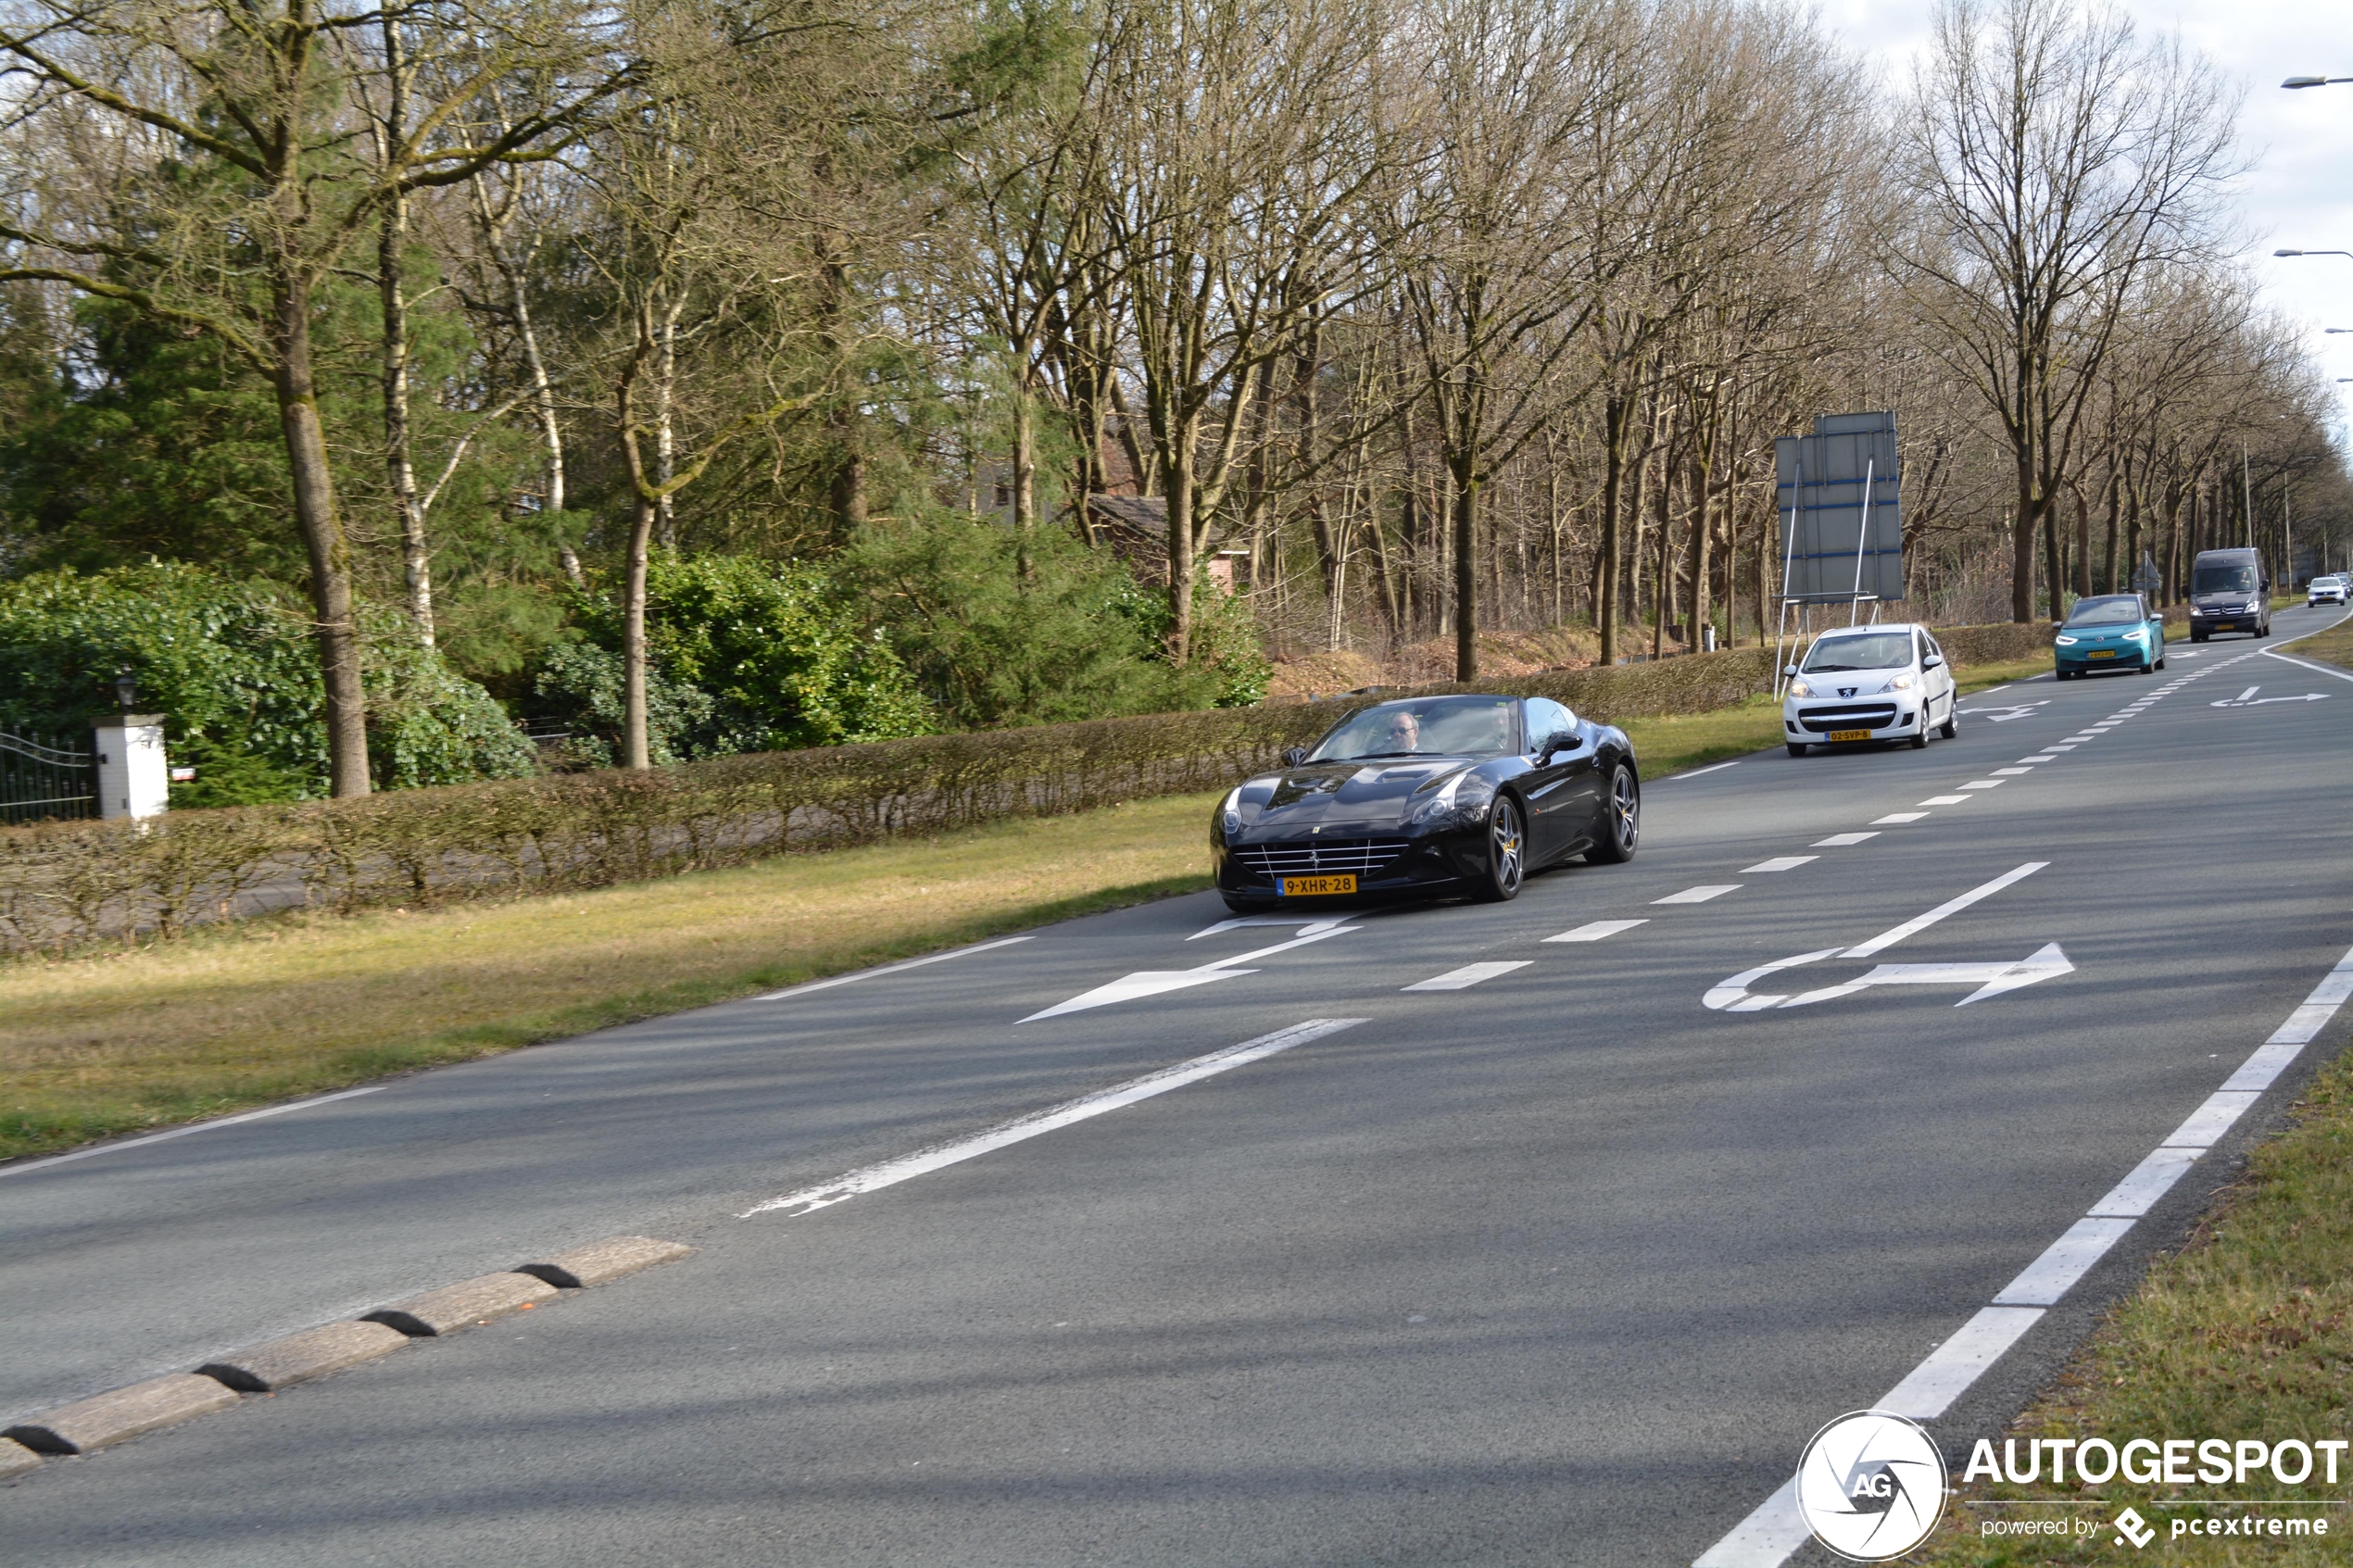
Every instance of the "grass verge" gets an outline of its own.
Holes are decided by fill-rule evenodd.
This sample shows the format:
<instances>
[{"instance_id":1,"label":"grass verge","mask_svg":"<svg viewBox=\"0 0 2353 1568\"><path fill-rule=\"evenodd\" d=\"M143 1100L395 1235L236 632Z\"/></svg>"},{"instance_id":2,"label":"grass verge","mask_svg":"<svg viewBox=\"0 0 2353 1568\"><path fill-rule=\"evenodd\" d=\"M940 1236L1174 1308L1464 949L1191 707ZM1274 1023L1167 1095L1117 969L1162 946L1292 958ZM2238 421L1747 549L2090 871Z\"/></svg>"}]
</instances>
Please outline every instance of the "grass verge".
<instances>
[{"instance_id":1,"label":"grass verge","mask_svg":"<svg viewBox=\"0 0 2353 1568\"><path fill-rule=\"evenodd\" d=\"M2348 618L2328 630L2309 637L2296 639L2289 646L2296 655L2353 670L2353 618Z\"/></svg>"},{"instance_id":2,"label":"grass verge","mask_svg":"<svg viewBox=\"0 0 2353 1568\"><path fill-rule=\"evenodd\" d=\"M2110 1313L2056 1386L2023 1414L2008 1434L2024 1449L2026 1438L2106 1438L2120 1449L2129 1438L2312 1440L2346 1437L2353 1411L2353 1062L2342 1058L2321 1073L2295 1109L2288 1130L2254 1150L2246 1174L2226 1193L2179 1253L2157 1262L2137 1292ZM1908 1561L1982 1568L2114 1560L2112 1519L2131 1505L2158 1530L2168 1564L2340 1564L2353 1560L2353 1508L2265 1509L2246 1504L2275 1499L2342 1502L2353 1488L2353 1465L2340 1463L2335 1486L2316 1462L2310 1483L2287 1486L2262 1470L2239 1483L2067 1485L1988 1483L1961 1486L1946 1525ZM2300 1515L2331 1519L2327 1538L2173 1537L2173 1521ZM1985 1539L1982 1520L2060 1517L2097 1522L2092 1536ZM2019 1499L2055 1497L2064 1503L2030 1505ZM2221 1507L2187 1499L2248 1499Z\"/></svg>"},{"instance_id":3,"label":"grass verge","mask_svg":"<svg viewBox=\"0 0 2353 1568\"><path fill-rule=\"evenodd\" d=\"M1206 884L1205 823L1214 796L1139 802L1085 816L1000 823L952 835L783 858L736 869L512 902L334 916L302 912L203 928L180 942L0 964L0 1159L47 1153L99 1137L198 1119L677 1010ZM1777 745L1778 707L1763 696L1707 714L1627 721L1646 775L1654 778ZM1969 671L1964 689L2002 680L2007 668Z\"/></svg>"}]
</instances>

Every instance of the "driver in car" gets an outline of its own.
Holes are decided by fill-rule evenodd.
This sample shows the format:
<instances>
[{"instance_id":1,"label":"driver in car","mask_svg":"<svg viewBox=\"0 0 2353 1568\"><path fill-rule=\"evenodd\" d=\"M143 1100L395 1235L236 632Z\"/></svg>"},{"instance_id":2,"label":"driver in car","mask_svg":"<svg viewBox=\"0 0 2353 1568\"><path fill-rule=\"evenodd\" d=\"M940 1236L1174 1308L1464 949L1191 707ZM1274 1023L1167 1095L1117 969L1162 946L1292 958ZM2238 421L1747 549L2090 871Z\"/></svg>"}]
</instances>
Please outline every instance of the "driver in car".
<instances>
[{"instance_id":1,"label":"driver in car","mask_svg":"<svg viewBox=\"0 0 2353 1568\"><path fill-rule=\"evenodd\" d=\"M1401 710L1388 717L1378 748L1384 753L1411 753L1417 750L1420 737L1420 721L1411 710Z\"/></svg>"}]
</instances>

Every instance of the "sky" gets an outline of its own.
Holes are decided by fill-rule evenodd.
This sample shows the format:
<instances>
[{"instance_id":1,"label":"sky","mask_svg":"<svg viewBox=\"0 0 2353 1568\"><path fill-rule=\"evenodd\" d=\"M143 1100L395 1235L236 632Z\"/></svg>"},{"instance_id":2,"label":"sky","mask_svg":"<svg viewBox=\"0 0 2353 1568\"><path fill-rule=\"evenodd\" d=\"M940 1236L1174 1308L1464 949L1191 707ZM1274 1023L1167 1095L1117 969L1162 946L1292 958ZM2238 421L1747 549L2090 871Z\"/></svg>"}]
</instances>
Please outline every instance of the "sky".
<instances>
[{"instance_id":1,"label":"sky","mask_svg":"<svg viewBox=\"0 0 2353 1568\"><path fill-rule=\"evenodd\" d=\"M2353 328L2353 257L2273 257L2275 248L2353 250L2353 83L2291 91L2278 85L2292 75L2353 76L2353 0L2177 0L2171 5L2125 0L2123 7L2145 31L2177 30L2246 90L2240 128L2244 149L2254 164L2238 191L2250 266L2268 303L2301 321L2327 375L2353 378L2353 332L2324 336L2323 327ZM1824 20L1881 69L1890 87L1908 80L1909 61L1927 40L1932 0L1823 0ZM2353 418L2353 384L2340 384L2340 414Z\"/></svg>"}]
</instances>

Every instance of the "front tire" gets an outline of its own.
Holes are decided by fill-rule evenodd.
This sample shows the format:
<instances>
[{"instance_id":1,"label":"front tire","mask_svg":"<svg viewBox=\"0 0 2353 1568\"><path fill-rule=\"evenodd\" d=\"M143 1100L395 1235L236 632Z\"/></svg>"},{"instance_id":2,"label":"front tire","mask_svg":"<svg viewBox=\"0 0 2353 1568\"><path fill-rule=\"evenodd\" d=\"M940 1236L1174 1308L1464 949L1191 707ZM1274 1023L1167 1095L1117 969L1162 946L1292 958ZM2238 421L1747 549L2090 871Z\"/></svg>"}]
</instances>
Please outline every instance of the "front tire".
<instances>
[{"instance_id":1,"label":"front tire","mask_svg":"<svg viewBox=\"0 0 2353 1568\"><path fill-rule=\"evenodd\" d=\"M1640 832L1640 786L1630 768L1620 762L1613 771L1594 847L1588 851L1587 859L1592 863L1613 864L1629 861L1638 850ZM1792 750L1802 755L1804 747L1793 746Z\"/></svg>"},{"instance_id":2,"label":"front tire","mask_svg":"<svg viewBox=\"0 0 2353 1568\"><path fill-rule=\"evenodd\" d=\"M1792 742L1786 744L1789 756L1793 759L1804 759L1808 753L1809 748L1806 744Z\"/></svg>"},{"instance_id":3,"label":"front tire","mask_svg":"<svg viewBox=\"0 0 2353 1568\"><path fill-rule=\"evenodd\" d=\"M1507 901L1516 897L1524 881L1528 843L1520 809L1516 800L1508 795L1498 795L1490 814L1488 867L1475 896L1481 902Z\"/></svg>"},{"instance_id":4,"label":"front tire","mask_svg":"<svg viewBox=\"0 0 2353 1568\"><path fill-rule=\"evenodd\" d=\"M1957 720L1957 696L1948 699L1948 709L1946 719L1939 727L1938 733L1943 739L1949 740L1957 738L1958 730Z\"/></svg>"}]
</instances>

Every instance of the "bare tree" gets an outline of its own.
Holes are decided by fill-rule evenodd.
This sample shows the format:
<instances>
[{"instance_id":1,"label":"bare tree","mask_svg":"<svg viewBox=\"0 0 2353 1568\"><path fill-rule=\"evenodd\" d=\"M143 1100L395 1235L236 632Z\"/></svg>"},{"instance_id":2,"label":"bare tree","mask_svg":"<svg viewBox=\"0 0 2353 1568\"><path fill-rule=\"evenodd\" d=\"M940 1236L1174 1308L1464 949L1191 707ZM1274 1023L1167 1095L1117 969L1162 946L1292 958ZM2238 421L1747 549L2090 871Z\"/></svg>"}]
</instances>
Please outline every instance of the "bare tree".
<instances>
[{"instance_id":1,"label":"bare tree","mask_svg":"<svg viewBox=\"0 0 2353 1568\"><path fill-rule=\"evenodd\" d=\"M2098 374L2144 275L2158 266L2196 264L2215 254L2224 186L2242 170L2233 147L2236 98L2208 63L2171 39L2145 44L2120 11L2079 9L2073 0L1952 0L1938 14L1935 41L1898 119L1899 173L1917 203L1914 225L1889 258L1912 304L1995 419L2015 465L2012 618L2022 622L2034 615L2032 553L2069 469Z\"/></svg>"}]
</instances>

